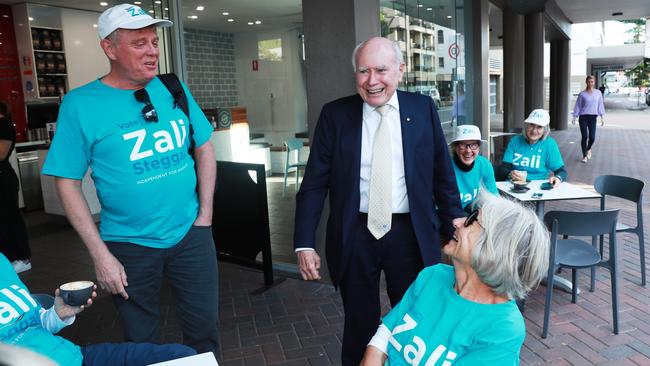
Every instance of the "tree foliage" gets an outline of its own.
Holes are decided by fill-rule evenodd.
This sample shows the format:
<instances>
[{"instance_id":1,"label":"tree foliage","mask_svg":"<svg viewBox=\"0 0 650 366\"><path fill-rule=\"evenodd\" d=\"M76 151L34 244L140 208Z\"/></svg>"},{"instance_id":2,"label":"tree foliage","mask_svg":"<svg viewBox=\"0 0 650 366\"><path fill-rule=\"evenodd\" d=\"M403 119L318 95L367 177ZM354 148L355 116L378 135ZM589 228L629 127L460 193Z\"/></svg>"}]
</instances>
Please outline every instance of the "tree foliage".
<instances>
[{"instance_id":1,"label":"tree foliage","mask_svg":"<svg viewBox=\"0 0 650 366\"><path fill-rule=\"evenodd\" d=\"M625 70L625 75L632 80L632 86L650 86L650 58L645 58L638 66L632 69ZM624 43L642 43L645 36L645 29L646 19L633 19L631 20L624 20L623 23L635 25L626 32L631 34L631 39Z\"/></svg>"},{"instance_id":2,"label":"tree foliage","mask_svg":"<svg viewBox=\"0 0 650 366\"><path fill-rule=\"evenodd\" d=\"M644 38L646 20L647 19L644 18L640 19L622 20L621 22L625 24L631 24L635 26L625 31L633 36L632 38L624 43L642 43Z\"/></svg>"},{"instance_id":3,"label":"tree foliage","mask_svg":"<svg viewBox=\"0 0 650 366\"><path fill-rule=\"evenodd\" d=\"M650 58L645 58L638 66L633 69L626 70L625 75L632 80L631 86L650 86Z\"/></svg>"}]
</instances>

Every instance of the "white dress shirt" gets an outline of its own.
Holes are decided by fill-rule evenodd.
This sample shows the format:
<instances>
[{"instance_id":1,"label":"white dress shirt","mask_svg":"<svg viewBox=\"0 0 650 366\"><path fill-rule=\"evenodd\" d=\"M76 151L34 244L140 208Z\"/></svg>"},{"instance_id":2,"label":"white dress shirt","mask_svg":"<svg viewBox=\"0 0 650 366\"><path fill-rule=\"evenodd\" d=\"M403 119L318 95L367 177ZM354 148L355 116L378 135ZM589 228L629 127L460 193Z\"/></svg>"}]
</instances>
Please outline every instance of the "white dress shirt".
<instances>
[{"instance_id":1,"label":"white dress shirt","mask_svg":"<svg viewBox=\"0 0 650 366\"><path fill-rule=\"evenodd\" d=\"M384 118L387 118L391 132L392 152L392 213L405 213L409 212L409 208L404 168L404 162L399 105L396 91L386 104L390 106L389 110ZM362 141L361 146L360 177L360 201L359 212L368 213L368 202L369 184L371 173L372 152L375 134L379 125L381 118L380 114L371 106L364 102L363 107Z\"/></svg>"},{"instance_id":2,"label":"white dress shirt","mask_svg":"<svg viewBox=\"0 0 650 366\"><path fill-rule=\"evenodd\" d=\"M385 116L388 120L391 133L392 157L392 213L405 213L409 212L409 208L404 168L404 162L402 142L401 123L397 93L396 91L386 104L390 105L390 109ZM360 169L360 201L359 212L368 213L368 201L369 183L371 172L372 151L375 134L380 122L381 118L380 114L371 106L364 102L363 107L362 137ZM294 252L306 250L313 250L313 248L305 247L297 247Z\"/></svg>"}]
</instances>

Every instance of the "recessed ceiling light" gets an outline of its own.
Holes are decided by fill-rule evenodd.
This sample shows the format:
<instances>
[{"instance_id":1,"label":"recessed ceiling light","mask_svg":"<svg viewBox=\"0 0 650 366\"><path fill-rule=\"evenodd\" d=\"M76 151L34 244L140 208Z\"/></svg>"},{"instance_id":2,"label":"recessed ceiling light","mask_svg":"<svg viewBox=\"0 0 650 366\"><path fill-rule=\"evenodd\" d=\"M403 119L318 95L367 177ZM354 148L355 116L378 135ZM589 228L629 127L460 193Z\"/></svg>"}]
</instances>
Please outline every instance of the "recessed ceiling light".
<instances>
[{"instance_id":1,"label":"recessed ceiling light","mask_svg":"<svg viewBox=\"0 0 650 366\"><path fill-rule=\"evenodd\" d=\"M97 28L97 24L93 24L93 28Z\"/></svg>"},{"instance_id":2,"label":"recessed ceiling light","mask_svg":"<svg viewBox=\"0 0 650 366\"><path fill-rule=\"evenodd\" d=\"M423 4L419 4L417 5L419 8L423 7Z\"/></svg>"},{"instance_id":3,"label":"recessed ceiling light","mask_svg":"<svg viewBox=\"0 0 650 366\"><path fill-rule=\"evenodd\" d=\"M226 20L228 21L226 22L234 22L234 19L230 18Z\"/></svg>"},{"instance_id":4,"label":"recessed ceiling light","mask_svg":"<svg viewBox=\"0 0 650 366\"><path fill-rule=\"evenodd\" d=\"M262 23L262 21L260 20L256 20L255 23L256 24L258 25Z\"/></svg>"},{"instance_id":5,"label":"recessed ceiling light","mask_svg":"<svg viewBox=\"0 0 650 366\"><path fill-rule=\"evenodd\" d=\"M425 10L430 11L434 10L431 8L433 7L429 7Z\"/></svg>"},{"instance_id":6,"label":"recessed ceiling light","mask_svg":"<svg viewBox=\"0 0 650 366\"><path fill-rule=\"evenodd\" d=\"M160 4L163 2L160 0L156 0L155 3L156 4Z\"/></svg>"},{"instance_id":7,"label":"recessed ceiling light","mask_svg":"<svg viewBox=\"0 0 650 366\"><path fill-rule=\"evenodd\" d=\"M615 12L610 15L614 16L622 16L623 14L623 12Z\"/></svg>"},{"instance_id":8,"label":"recessed ceiling light","mask_svg":"<svg viewBox=\"0 0 650 366\"><path fill-rule=\"evenodd\" d=\"M191 15L187 17L190 19L198 19L198 16L196 15Z\"/></svg>"},{"instance_id":9,"label":"recessed ceiling light","mask_svg":"<svg viewBox=\"0 0 650 366\"><path fill-rule=\"evenodd\" d=\"M2 17L4 18L8 18L10 17L6 14L3 14Z\"/></svg>"},{"instance_id":10,"label":"recessed ceiling light","mask_svg":"<svg viewBox=\"0 0 650 366\"><path fill-rule=\"evenodd\" d=\"M154 14L154 10L149 10L148 12L152 14Z\"/></svg>"},{"instance_id":11,"label":"recessed ceiling light","mask_svg":"<svg viewBox=\"0 0 650 366\"><path fill-rule=\"evenodd\" d=\"M28 21L32 21L35 19L32 17L27 18L30 20Z\"/></svg>"},{"instance_id":12,"label":"recessed ceiling light","mask_svg":"<svg viewBox=\"0 0 650 366\"><path fill-rule=\"evenodd\" d=\"M134 4L139 5L143 4L140 2L142 1L134 1Z\"/></svg>"},{"instance_id":13,"label":"recessed ceiling light","mask_svg":"<svg viewBox=\"0 0 650 366\"><path fill-rule=\"evenodd\" d=\"M106 2L100 2L100 6L104 6L102 7L108 6L108 3Z\"/></svg>"},{"instance_id":14,"label":"recessed ceiling light","mask_svg":"<svg viewBox=\"0 0 650 366\"><path fill-rule=\"evenodd\" d=\"M165 7L164 10L167 11L170 9L167 7Z\"/></svg>"},{"instance_id":15,"label":"recessed ceiling light","mask_svg":"<svg viewBox=\"0 0 650 366\"><path fill-rule=\"evenodd\" d=\"M204 10L204 6L197 6L196 9L198 11L202 11Z\"/></svg>"},{"instance_id":16,"label":"recessed ceiling light","mask_svg":"<svg viewBox=\"0 0 650 366\"><path fill-rule=\"evenodd\" d=\"M222 15L226 16L229 15L229 12L222 12Z\"/></svg>"},{"instance_id":17,"label":"recessed ceiling light","mask_svg":"<svg viewBox=\"0 0 650 366\"><path fill-rule=\"evenodd\" d=\"M255 22L250 22L250 21L246 24L251 25L255 24L253 23Z\"/></svg>"},{"instance_id":18,"label":"recessed ceiling light","mask_svg":"<svg viewBox=\"0 0 650 366\"><path fill-rule=\"evenodd\" d=\"M450 15L448 15L447 18L450 19L453 17Z\"/></svg>"}]
</instances>

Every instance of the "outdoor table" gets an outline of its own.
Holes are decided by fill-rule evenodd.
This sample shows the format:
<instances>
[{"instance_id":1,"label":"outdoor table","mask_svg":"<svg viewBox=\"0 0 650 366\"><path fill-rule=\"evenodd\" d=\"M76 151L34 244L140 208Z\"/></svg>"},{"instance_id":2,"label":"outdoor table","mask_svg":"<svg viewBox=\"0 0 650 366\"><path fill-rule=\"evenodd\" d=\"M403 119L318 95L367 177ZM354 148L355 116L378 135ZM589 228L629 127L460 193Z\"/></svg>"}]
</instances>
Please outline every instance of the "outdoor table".
<instances>
[{"instance_id":1,"label":"outdoor table","mask_svg":"<svg viewBox=\"0 0 650 366\"><path fill-rule=\"evenodd\" d=\"M516 193L512 191L513 183L510 181L501 181L496 183L498 190L504 194L522 202L535 202L536 212L540 219L543 219L545 202L550 201L566 200L587 199L600 198L601 194L581 188L576 185L567 182L563 182L553 189L547 190L540 189L541 184L549 180L533 180L528 185L529 190L522 193ZM539 198L533 198L534 193L540 193L543 195Z\"/></svg>"},{"instance_id":2,"label":"outdoor table","mask_svg":"<svg viewBox=\"0 0 650 366\"><path fill-rule=\"evenodd\" d=\"M163 362L148 365L150 366L219 366L212 352L207 352L199 354Z\"/></svg>"},{"instance_id":3,"label":"outdoor table","mask_svg":"<svg viewBox=\"0 0 650 366\"><path fill-rule=\"evenodd\" d=\"M545 202L550 201L600 198L601 194L587 190L567 182L563 182L553 189L547 190L540 189L541 184L549 180L533 180L528 185L529 190L521 193L516 193L512 191L513 185L512 181L504 181L496 182L497 188L502 194L513 198L521 202L534 202L537 215L541 219L543 219ZM556 286L570 293L572 292L572 285L571 281L558 276L554 281ZM540 193L543 195L538 198L533 198L534 193Z\"/></svg>"}]
</instances>

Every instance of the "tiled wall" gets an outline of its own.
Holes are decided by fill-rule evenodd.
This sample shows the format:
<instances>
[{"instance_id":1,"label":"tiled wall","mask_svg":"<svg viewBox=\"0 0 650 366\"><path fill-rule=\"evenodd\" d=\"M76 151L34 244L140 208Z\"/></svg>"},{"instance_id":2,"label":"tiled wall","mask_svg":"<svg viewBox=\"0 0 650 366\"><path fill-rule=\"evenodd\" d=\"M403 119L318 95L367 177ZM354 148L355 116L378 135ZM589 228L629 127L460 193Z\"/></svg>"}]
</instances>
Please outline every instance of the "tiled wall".
<instances>
[{"instance_id":1,"label":"tiled wall","mask_svg":"<svg viewBox=\"0 0 650 366\"><path fill-rule=\"evenodd\" d=\"M238 98L235 75L235 66L233 33L224 33L185 28L185 49L187 60L188 86L201 108L231 107L238 105Z\"/></svg>"}]
</instances>

